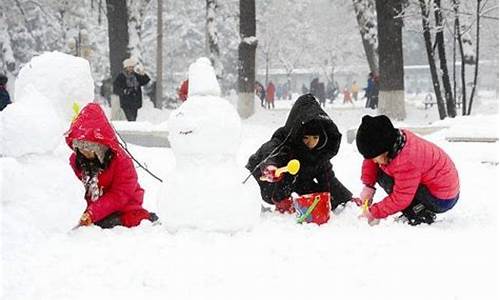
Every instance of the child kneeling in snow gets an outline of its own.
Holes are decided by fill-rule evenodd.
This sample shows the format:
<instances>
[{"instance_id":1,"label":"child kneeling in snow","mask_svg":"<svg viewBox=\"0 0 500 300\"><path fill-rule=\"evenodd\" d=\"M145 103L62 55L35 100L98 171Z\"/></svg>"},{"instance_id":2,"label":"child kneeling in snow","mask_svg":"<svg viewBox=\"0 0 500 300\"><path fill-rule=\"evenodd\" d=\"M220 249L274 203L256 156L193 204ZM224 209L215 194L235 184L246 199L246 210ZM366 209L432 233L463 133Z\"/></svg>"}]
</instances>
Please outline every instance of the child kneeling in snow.
<instances>
[{"instance_id":1,"label":"child kneeling in snow","mask_svg":"<svg viewBox=\"0 0 500 300\"><path fill-rule=\"evenodd\" d=\"M330 159L336 155L340 145L341 135L334 123L324 111L314 97L309 93L298 98L291 110L284 126L275 131L270 141L265 143L250 157L246 167L256 179L259 184L263 200L270 204L274 204L277 210L281 212L294 212L293 202L290 195L294 192L300 195L312 193L330 192L332 211L341 204L352 200L352 194L335 176ZM292 158L300 161L300 170L295 176L287 173L276 176L276 168L285 166Z\"/></svg>"},{"instance_id":2,"label":"child kneeling in snow","mask_svg":"<svg viewBox=\"0 0 500 300\"><path fill-rule=\"evenodd\" d=\"M423 223L431 224L435 221L436 213L442 213L452 208L456 203L459 197L459 180L458 173L450 157L439 147L417 136L408 130L394 128L389 118L384 115L373 117L367 115L362 118L362 122L358 129L356 140L358 150L364 156L361 179L364 185L360 197L354 200L359 206L366 202L369 207L363 213L371 225L381 219L400 211L407 218L410 225L417 225ZM375 183L379 184L388 194L382 201L371 205L372 200L375 193Z\"/></svg>"},{"instance_id":3,"label":"child kneeling in snow","mask_svg":"<svg viewBox=\"0 0 500 300\"><path fill-rule=\"evenodd\" d=\"M111 228L118 225L132 227L139 225L142 220L156 221L158 218L154 213L150 213L142 207L144 191L139 184L137 174L131 159L119 143L113 129L99 105L92 103L84 107L72 124L66 135L66 142L74 152L70 157L70 164L78 178L83 182L85 189L85 199L87 203L87 207L80 220L80 225L85 226L94 224L103 228Z\"/></svg>"}]
</instances>

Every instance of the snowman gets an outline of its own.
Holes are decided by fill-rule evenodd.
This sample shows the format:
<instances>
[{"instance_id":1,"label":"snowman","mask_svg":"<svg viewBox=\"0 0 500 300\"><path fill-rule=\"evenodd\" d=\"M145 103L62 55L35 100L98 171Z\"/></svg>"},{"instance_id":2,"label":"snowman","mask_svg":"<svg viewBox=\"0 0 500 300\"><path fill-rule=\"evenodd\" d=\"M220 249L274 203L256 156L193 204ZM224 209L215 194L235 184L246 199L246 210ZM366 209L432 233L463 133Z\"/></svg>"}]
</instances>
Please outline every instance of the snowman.
<instances>
[{"instance_id":1,"label":"snowman","mask_svg":"<svg viewBox=\"0 0 500 300\"><path fill-rule=\"evenodd\" d=\"M258 220L260 213L259 191L257 185L253 183L242 184L242 180L246 175L245 169L236 163L236 155L240 142L241 121L235 109L227 100L220 97L220 88L210 61L206 58L200 58L189 67L189 88L187 100L176 110L172 112L168 121L169 140L177 163L163 184L159 198L159 211L162 222L171 232L183 228L195 228L210 231L232 232L251 229Z\"/></svg>"},{"instance_id":2,"label":"snowman","mask_svg":"<svg viewBox=\"0 0 500 300\"><path fill-rule=\"evenodd\" d=\"M45 237L48 233L65 232L74 225L84 207L84 203L81 199L82 191L81 183L76 180L68 163L69 151L64 142L64 133L69 127L73 114L73 107L76 103L81 106L91 101L94 96L94 87L89 64L85 59L57 52L48 52L34 58L21 69L15 83L15 101L0 113L0 185L2 189L0 197L4 211L2 224L11 235L13 243L18 239L22 242L22 236L35 239Z\"/></svg>"}]
</instances>

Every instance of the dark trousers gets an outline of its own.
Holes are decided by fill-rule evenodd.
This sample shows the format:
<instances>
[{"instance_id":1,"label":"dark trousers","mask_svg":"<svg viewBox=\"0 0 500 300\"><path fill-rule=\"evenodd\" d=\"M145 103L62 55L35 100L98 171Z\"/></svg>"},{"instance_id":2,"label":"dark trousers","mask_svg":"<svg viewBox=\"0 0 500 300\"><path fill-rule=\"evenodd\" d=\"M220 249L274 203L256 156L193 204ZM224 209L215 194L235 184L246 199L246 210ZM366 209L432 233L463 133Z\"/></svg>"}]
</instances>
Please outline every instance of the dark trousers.
<instances>
[{"instance_id":1,"label":"dark trousers","mask_svg":"<svg viewBox=\"0 0 500 300\"><path fill-rule=\"evenodd\" d=\"M128 121L136 121L137 115L138 108L123 107L122 108Z\"/></svg>"},{"instance_id":2,"label":"dark trousers","mask_svg":"<svg viewBox=\"0 0 500 300\"><path fill-rule=\"evenodd\" d=\"M419 185L413 200L409 206L406 210L411 209L419 204L421 204L427 209L435 213L442 213L452 208L456 203L459 197L458 194L455 198L449 199L440 199L433 196L430 192L427 187L423 185ZM392 193L394 184L394 179L379 169L379 172L377 178L377 182L385 191L388 194Z\"/></svg>"}]
</instances>

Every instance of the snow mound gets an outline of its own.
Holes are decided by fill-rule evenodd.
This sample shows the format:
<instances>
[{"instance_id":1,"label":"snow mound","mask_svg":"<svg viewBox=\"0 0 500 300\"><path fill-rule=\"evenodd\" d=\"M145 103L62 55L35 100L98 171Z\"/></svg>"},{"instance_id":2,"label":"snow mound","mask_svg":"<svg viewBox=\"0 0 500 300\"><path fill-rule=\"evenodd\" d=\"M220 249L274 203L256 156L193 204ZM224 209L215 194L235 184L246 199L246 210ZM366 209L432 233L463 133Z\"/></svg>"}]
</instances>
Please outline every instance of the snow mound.
<instances>
[{"instance_id":1,"label":"snow mound","mask_svg":"<svg viewBox=\"0 0 500 300\"><path fill-rule=\"evenodd\" d=\"M38 92L50 100L60 117L69 122L73 115L72 107L74 102L78 102L81 107L93 100L94 96L94 86L90 68L89 62L84 59L55 51L46 53L35 57L21 69L16 81L15 98L17 102L23 102L34 103L38 100L26 96L30 94L30 85L34 87Z\"/></svg>"},{"instance_id":2,"label":"snow mound","mask_svg":"<svg viewBox=\"0 0 500 300\"><path fill-rule=\"evenodd\" d=\"M64 124L59 117L47 98L40 94L32 88L27 90L23 96L25 101L19 102L15 102L5 108L0 115L0 146L0 155L15 157L19 157L28 154L46 153L53 151L62 140L62 134L64 130Z\"/></svg>"}]
</instances>

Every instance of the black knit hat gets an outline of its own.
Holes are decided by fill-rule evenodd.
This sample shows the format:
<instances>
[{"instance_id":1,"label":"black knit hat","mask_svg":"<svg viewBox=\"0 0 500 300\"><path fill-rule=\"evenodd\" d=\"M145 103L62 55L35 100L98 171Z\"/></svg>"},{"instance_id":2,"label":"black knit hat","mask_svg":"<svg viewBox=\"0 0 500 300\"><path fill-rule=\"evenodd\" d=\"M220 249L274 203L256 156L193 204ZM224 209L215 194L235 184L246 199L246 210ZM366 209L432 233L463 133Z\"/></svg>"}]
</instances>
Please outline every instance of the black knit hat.
<instances>
[{"instance_id":1,"label":"black knit hat","mask_svg":"<svg viewBox=\"0 0 500 300\"><path fill-rule=\"evenodd\" d=\"M397 137L397 130L396 130L388 117L384 115L373 117L366 115L362 118L362 122L357 131L356 140L358 151L363 155L365 159L371 159L391 149L396 141Z\"/></svg>"},{"instance_id":2,"label":"black knit hat","mask_svg":"<svg viewBox=\"0 0 500 300\"><path fill-rule=\"evenodd\" d=\"M307 135L321 135L323 132L323 128L321 124L321 121L316 119L314 119L302 125L301 130L302 136Z\"/></svg>"}]
</instances>

